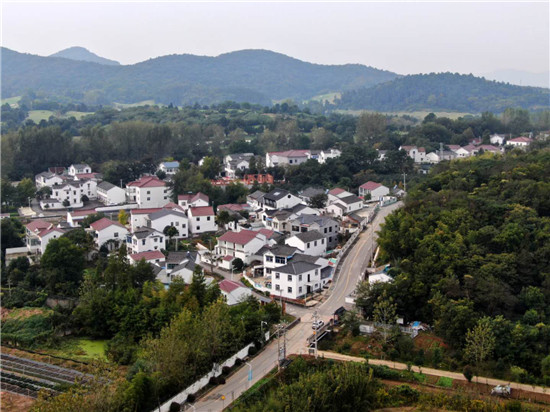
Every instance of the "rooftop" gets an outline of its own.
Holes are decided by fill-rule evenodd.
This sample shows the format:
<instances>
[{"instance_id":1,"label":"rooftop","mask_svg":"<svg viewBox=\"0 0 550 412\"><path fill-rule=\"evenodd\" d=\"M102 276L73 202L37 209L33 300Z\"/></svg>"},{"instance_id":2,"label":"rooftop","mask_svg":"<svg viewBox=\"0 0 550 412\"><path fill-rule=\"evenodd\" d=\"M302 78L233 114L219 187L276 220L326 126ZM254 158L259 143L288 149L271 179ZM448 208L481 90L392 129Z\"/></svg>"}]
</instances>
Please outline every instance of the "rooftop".
<instances>
[{"instance_id":1,"label":"rooftop","mask_svg":"<svg viewBox=\"0 0 550 412\"><path fill-rule=\"evenodd\" d=\"M173 215L177 216L181 218L187 218L187 217L183 212L169 209L164 209L157 211L150 214L149 217L150 220L155 220L166 216Z\"/></svg>"},{"instance_id":2,"label":"rooftop","mask_svg":"<svg viewBox=\"0 0 550 412\"><path fill-rule=\"evenodd\" d=\"M362 188L366 190L374 190L382 186L380 183L377 183L372 181L368 181L360 186L360 188Z\"/></svg>"},{"instance_id":3,"label":"rooftop","mask_svg":"<svg viewBox=\"0 0 550 412\"><path fill-rule=\"evenodd\" d=\"M157 250L153 251L148 251L132 254L129 256L132 260L137 261L141 261L139 260L145 259L146 261L155 259L165 259L165 257L163 253Z\"/></svg>"},{"instance_id":4,"label":"rooftop","mask_svg":"<svg viewBox=\"0 0 550 412\"><path fill-rule=\"evenodd\" d=\"M270 192L264 195L264 198L267 199L275 201L279 200L290 194L290 192L286 190L282 189L275 189Z\"/></svg>"},{"instance_id":5,"label":"rooftop","mask_svg":"<svg viewBox=\"0 0 550 412\"><path fill-rule=\"evenodd\" d=\"M355 195L352 195L338 199L342 202L346 204L351 204L359 202L362 202L362 199Z\"/></svg>"},{"instance_id":6,"label":"rooftop","mask_svg":"<svg viewBox=\"0 0 550 412\"><path fill-rule=\"evenodd\" d=\"M98 231L102 230L106 228L114 225L126 229L123 225L118 222L113 221L107 218L104 217L96 221L91 224L90 225L91 228Z\"/></svg>"},{"instance_id":7,"label":"rooftop","mask_svg":"<svg viewBox=\"0 0 550 412\"><path fill-rule=\"evenodd\" d=\"M230 293L235 290L239 288L244 288L246 287L242 284L238 282L226 279L224 279L219 283L219 287L221 291L223 291L227 293Z\"/></svg>"},{"instance_id":8,"label":"rooftop","mask_svg":"<svg viewBox=\"0 0 550 412\"><path fill-rule=\"evenodd\" d=\"M200 207L191 207L190 210L190 214L193 216L214 216L214 212L212 207L210 206L202 206Z\"/></svg>"},{"instance_id":9,"label":"rooftop","mask_svg":"<svg viewBox=\"0 0 550 412\"><path fill-rule=\"evenodd\" d=\"M292 262L280 267L273 269L278 272L289 274L293 274L295 275L310 271L316 269L320 268L321 266L312 263L300 261L298 262Z\"/></svg>"},{"instance_id":10,"label":"rooftop","mask_svg":"<svg viewBox=\"0 0 550 412\"><path fill-rule=\"evenodd\" d=\"M128 183L127 186L138 187L142 188L143 187L162 187L166 186L165 182L164 182L157 177L155 176L144 176L139 179L135 181Z\"/></svg>"},{"instance_id":11,"label":"rooftop","mask_svg":"<svg viewBox=\"0 0 550 412\"><path fill-rule=\"evenodd\" d=\"M302 232L301 233L294 235L294 236L303 242L309 242L322 239L325 237L320 233L314 230L310 230L312 231Z\"/></svg>"},{"instance_id":12,"label":"rooftop","mask_svg":"<svg viewBox=\"0 0 550 412\"><path fill-rule=\"evenodd\" d=\"M247 244L258 236L259 232L248 230L242 230L238 232L229 231L223 234L218 240L232 243L241 245L245 245Z\"/></svg>"}]
</instances>

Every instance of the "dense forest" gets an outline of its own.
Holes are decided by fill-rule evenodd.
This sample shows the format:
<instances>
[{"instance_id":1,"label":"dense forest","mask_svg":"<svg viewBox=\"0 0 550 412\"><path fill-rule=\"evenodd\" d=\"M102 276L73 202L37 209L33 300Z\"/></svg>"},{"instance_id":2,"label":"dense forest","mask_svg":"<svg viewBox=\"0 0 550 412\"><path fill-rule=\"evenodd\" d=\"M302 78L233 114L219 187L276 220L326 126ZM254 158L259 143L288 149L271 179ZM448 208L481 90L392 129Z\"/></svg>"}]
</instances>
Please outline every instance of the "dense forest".
<instances>
[{"instance_id":1,"label":"dense forest","mask_svg":"<svg viewBox=\"0 0 550 412\"><path fill-rule=\"evenodd\" d=\"M525 381L549 381L550 326L550 181L550 150L544 149L527 153L512 152L502 157L484 156L442 164L409 194L405 206L387 218L379 237L380 261L391 261L394 281L383 288L377 288L371 298L364 302L364 310L372 311L372 301L386 289L397 305L397 312L410 321L421 320L434 326L435 332L454 348L454 358L464 363L470 362L495 374ZM474 350L476 333L494 343L482 355Z\"/></svg>"},{"instance_id":2,"label":"dense forest","mask_svg":"<svg viewBox=\"0 0 550 412\"><path fill-rule=\"evenodd\" d=\"M228 100L265 104L271 104L273 100L293 99L299 101L330 92L371 86L395 78L397 74L360 65L331 66L308 63L274 52L263 50L246 50L224 54L214 57L187 55L169 55L126 66L111 66L56 57L44 57L20 53L2 47L2 97L18 96L30 89L36 92L79 103L92 104L131 103L152 100L158 103L179 105L219 103Z\"/></svg>"},{"instance_id":3,"label":"dense forest","mask_svg":"<svg viewBox=\"0 0 550 412\"><path fill-rule=\"evenodd\" d=\"M525 87L490 81L471 75L463 75L450 73L430 74L410 75L398 78L391 81L368 88L344 92L337 104L339 108L384 111L412 111L419 110L442 111L451 111L473 113L488 111L499 113L503 112L507 107L518 107L534 110L548 109L550 98L550 89Z\"/></svg>"}]
</instances>

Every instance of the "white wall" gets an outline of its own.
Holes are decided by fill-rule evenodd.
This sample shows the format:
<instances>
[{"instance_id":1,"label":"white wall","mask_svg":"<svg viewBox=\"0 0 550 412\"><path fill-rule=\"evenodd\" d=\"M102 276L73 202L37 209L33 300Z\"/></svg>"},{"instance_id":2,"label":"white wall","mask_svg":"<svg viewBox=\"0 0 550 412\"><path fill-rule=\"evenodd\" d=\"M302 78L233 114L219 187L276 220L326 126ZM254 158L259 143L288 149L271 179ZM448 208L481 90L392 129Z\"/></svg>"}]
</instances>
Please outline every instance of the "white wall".
<instances>
[{"instance_id":1,"label":"white wall","mask_svg":"<svg viewBox=\"0 0 550 412\"><path fill-rule=\"evenodd\" d=\"M142 187L144 188L136 187L136 201L141 208L155 208L163 206L170 201L168 191L168 187L164 186L157 187Z\"/></svg>"},{"instance_id":2,"label":"white wall","mask_svg":"<svg viewBox=\"0 0 550 412\"><path fill-rule=\"evenodd\" d=\"M303 242L295 236L293 236L285 240L285 244L295 247L303 251L303 253L312 256L318 256L323 254L326 250L327 242L326 238L323 238L305 243Z\"/></svg>"},{"instance_id":3,"label":"white wall","mask_svg":"<svg viewBox=\"0 0 550 412\"><path fill-rule=\"evenodd\" d=\"M179 235L174 238L187 238L189 233L189 229L188 218L184 216L180 216L176 214L170 214L162 217L151 221L151 225L150 227L160 232L163 232L166 226L173 226L179 231Z\"/></svg>"},{"instance_id":4,"label":"white wall","mask_svg":"<svg viewBox=\"0 0 550 412\"><path fill-rule=\"evenodd\" d=\"M193 235L197 235L202 233L209 232L217 231L218 229L217 225L215 222L215 216L199 216L193 217L190 212L189 217L189 223L190 229Z\"/></svg>"},{"instance_id":5,"label":"white wall","mask_svg":"<svg viewBox=\"0 0 550 412\"><path fill-rule=\"evenodd\" d=\"M110 240L118 240L120 245L126 242L126 237L129 233L128 230L117 225L112 225L99 231L95 231L94 240L98 249L105 243Z\"/></svg>"},{"instance_id":6,"label":"white wall","mask_svg":"<svg viewBox=\"0 0 550 412\"><path fill-rule=\"evenodd\" d=\"M271 292L272 296L281 296L281 289L282 291L282 298L297 299L301 296L305 295L308 291L307 287L310 286L311 291L316 291L321 289L320 268L312 270L300 274L294 275L278 272L274 268L272 275L272 288ZM277 287L281 288L277 291ZM290 287L292 291L288 291Z\"/></svg>"}]
</instances>

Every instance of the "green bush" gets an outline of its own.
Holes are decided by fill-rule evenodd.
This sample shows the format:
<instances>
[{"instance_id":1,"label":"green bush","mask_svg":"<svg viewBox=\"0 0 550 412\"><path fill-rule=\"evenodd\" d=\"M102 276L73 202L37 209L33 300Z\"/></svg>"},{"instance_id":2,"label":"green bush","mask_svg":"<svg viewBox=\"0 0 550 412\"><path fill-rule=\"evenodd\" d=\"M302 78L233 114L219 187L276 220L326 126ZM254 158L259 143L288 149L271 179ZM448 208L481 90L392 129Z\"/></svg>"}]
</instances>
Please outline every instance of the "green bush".
<instances>
[{"instance_id":1,"label":"green bush","mask_svg":"<svg viewBox=\"0 0 550 412\"><path fill-rule=\"evenodd\" d=\"M408 385L400 385L395 387L390 390L390 396L396 397L400 399L407 404L412 403L417 401L420 395L420 392L412 388Z\"/></svg>"},{"instance_id":2,"label":"green bush","mask_svg":"<svg viewBox=\"0 0 550 412\"><path fill-rule=\"evenodd\" d=\"M443 377L443 376L439 378L436 384L436 385L441 387L450 388L452 387L453 379L452 379L448 377Z\"/></svg>"}]
</instances>

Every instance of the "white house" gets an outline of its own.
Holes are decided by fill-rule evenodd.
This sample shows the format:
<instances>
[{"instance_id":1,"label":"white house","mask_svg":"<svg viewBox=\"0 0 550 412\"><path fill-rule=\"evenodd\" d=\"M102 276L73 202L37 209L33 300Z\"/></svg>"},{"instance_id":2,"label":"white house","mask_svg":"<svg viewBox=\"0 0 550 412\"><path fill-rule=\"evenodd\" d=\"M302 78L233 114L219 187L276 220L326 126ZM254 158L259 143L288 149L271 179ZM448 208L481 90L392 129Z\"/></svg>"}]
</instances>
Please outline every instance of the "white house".
<instances>
[{"instance_id":1,"label":"white house","mask_svg":"<svg viewBox=\"0 0 550 412\"><path fill-rule=\"evenodd\" d=\"M431 152L426 155L426 162L432 164L436 164L442 161L447 160L452 160L456 158L457 157L457 153L456 152L451 150L447 151L443 151L439 150L435 152ZM460 146L456 149L456 150L460 149Z\"/></svg>"},{"instance_id":2,"label":"white house","mask_svg":"<svg viewBox=\"0 0 550 412\"><path fill-rule=\"evenodd\" d=\"M126 194L125 190L121 188L106 181L103 181L97 185L97 197L99 201L106 205L117 205L125 203L126 199Z\"/></svg>"},{"instance_id":3,"label":"white house","mask_svg":"<svg viewBox=\"0 0 550 412\"><path fill-rule=\"evenodd\" d=\"M68 224L72 227L76 227L81 224L84 219L88 216L96 213L95 209L90 209L88 210L69 211L68 210L66 219Z\"/></svg>"},{"instance_id":4,"label":"white house","mask_svg":"<svg viewBox=\"0 0 550 412\"><path fill-rule=\"evenodd\" d=\"M161 162L158 167L157 171L161 171L165 173L167 175L173 175L177 173L179 169L179 162L175 161L170 161L172 162Z\"/></svg>"},{"instance_id":5,"label":"white house","mask_svg":"<svg viewBox=\"0 0 550 412\"><path fill-rule=\"evenodd\" d=\"M155 176L144 176L137 180L126 184L126 193L127 201L133 203L137 203L139 208L150 208L161 207L169 201L169 190L165 182L159 179Z\"/></svg>"},{"instance_id":6,"label":"white house","mask_svg":"<svg viewBox=\"0 0 550 412\"><path fill-rule=\"evenodd\" d=\"M426 160L426 151L427 150L422 147L410 146L402 146L398 149L400 150L404 150L410 158L414 160L415 163L424 163Z\"/></svg>"},{"instance_id":7,"label":"white house","mask_svg":"<svg viewBox=\"0 0 550 412\"><path fill-rule=\"evenodd\" d=\"M465 158L470 157L475 155L479 152L480 148L471 144L464 146L454 152L456 153L458 158Z\"/></svg>"},{"instance_id":8,"label":"white house","mask_svg":"<svg viewBox=\"0 0 550 412\"><path fill-rule=\"evenodd\" d=\"M86 164L72 164L68 169L68 175L73 176L75 176L79 174L87 174L92 173L92 170L90 166Z\"/></svg>"},{"instance_id":9,"label":"white house","mask_svg":"<svg viewBox=\"0 0 550 412\"><path fill-rule=\"evenodd\" d=\"M26 245L28 250L33 253L43 254L50 240L61 237L65 232L65 230L55 227L50 223L40 219L33 221L26 225Z\"/></svg>"},{"instance_id":10,"label":"white house","mask_svg":"<svg viewBox=\"0 0 550 412\"><path fill-rule=\"evenodd\" d=\"M130 225L132 231L136 230L137 228L146 226L149 219L149 214L157 212L163 210L163 208L149 208L145 209L130 209L130 217L129 221Z\"/></svg>"},{"instance_id":11,"label":"white house","mask_svg":"<svg viewBox=\"0 0 550 412\"><path fill-rule=\"evenodd\" d=\"M35 175L35 184L37 189L41 189L43 187L51 187L55 185L59 185L63 183L63 178L57 174L49 172L43 172Z\"/></svg>"},{"instance_id":12,"label":"white house","mask_svg":"<svg viewBox=\"0 0 550 412\"><path fill-rule=\"evenodd\" d=\"M191 207L200 207L209 206L209 197L205 194L199 192L195 194L190 193L181 195L178 195L178 205L186 210Z\"/></svg>"},{"instance_id":13,"label":"white house","mask_svg":"<svg viewBox=\"0 0 550 412\"><path fill-rule=\"evenodd\" d=\"M346 214L352 213L363 208L363 200L355 195L349 195L351 196L344 197L337 200L331 204L326 208L328 212L341 217Z\"/></svg>"},{"instance_id":14,"label":"white house","mask_svg":"<svg viewBox=\"0 0 550 412\"><path fill-rule=\"evenodd\" d=\"M353 195L353 193L347 191L341 188L334 188L329 191L327 195L328 195L327 202L328 205L335 202L336 201L341 198L344 198Z\"/></svg>"},{"instance_id":15,"label":"white house","mask_svg":"<svg viewBox=\"0 0 550 412\"><path fill-rule=\"evenodd\" d=\"M341 153L341 151L336 149L330 149L328 150L323 150L319 153L318 158L318 162L321 164L327 163L325 162L330 159L334 159L340 157Z\"/></svg>"},{"instance_id":16,"label":"white house","mask_svg":"<svg viewBox=\"0 0 550 412\"><path fill-rule=\"evenodd\" d=\"M151 263L156 265L162 268L165 264L166 259L163 253L158 250L148 251L138 253L130 254L129 256L129 260L131 264L135 265L141 261L141 260L145 260L147 263Z\"/></svg>"},{"instance_id":17,"label":"white house","mask_svg":"<svg viewBox=\"0 0 550 412\"><path fill-rule=\"evenodd\" d=\"M272 246L267 246L261 249L257 254L262 255L263 261L263 272L264 276L271 275L273 270L278 267L288 264L290 260L295 254L298 250L297 248L285 245L276 244Z\"/></svg>"},{"instance_id":18,"label":"white house","mask_svg":"<svg viewBox=\"0 0 550 412\"><path fill-rule=\"evenodd\" d=\"M274 269L272 277L272 288L271 295L274 297L281 297L286 299L295 300L303 298L307 293L311 293L322 289L320 266L312 263L300 261L302 262L292 262L286 265Z\"/></svg>"},{"instance_id":19,"label":"white house","mask_svg":"<svg viewBox=\"0 0 550 412\"><path fill-rule=\"evenodd\" d=\"M179 234L174 237L178 239L183 238L187 238L189 234L189 229L188 218L183 212L169 209L162 209L162 210L150 213L147 220L146 225L162 233L167 226L173 226L178 230Z\"/></svg>"},{"instance_id":20,"label":"white house","mask_svg":"<svg viewBox=\"0 0 550 412\"><path fill-rule=\"evenodd\" d=\"M126 237L129 233L125 226L119 223L106 218L103 218L90 224L91 233L98 249L105 245L109 251L116 249L124 242L126 241Z\"/></svg>"},{"instance_id":21,"label":"white house","mask_svg":"<svg viewBox=\"0 0 550 412\"><path fill-rule=\"evenodd\" d=\"M265 193L259 190L258 190L247 196L247 202L253 210L261 209L262 205L262 200Z\"/></svg>"},{"instance_id":22,"label":"white house","mask_svg":"<svg viewBox=\"0 0 550 412\"><path fill-rule=\"evenodd\" d=\"M311 154L309 150L288 150L290 151L274 152L270 152L266 153L266 167L270 167L292 165L290 166L298 165L305 162L310 158Z\"/></svg>"},{"instance_id":23,"label":"white house","mask_svg":"<svg viewBox=\"0 0 550 412\"><path fill-rule=\"evenodd\" d=\"M199 261L199 255L195 252L190 252L186 257L186 258L177 265L168 271L168 277L166 281L163 281L163 283L170 283L177 277L181 278L186 284L190 284L193 278L193 274L197 265Z\"/></svg>"},{"instance_id":24,"label":"white house","mask_svg":"<svg viewBox=\"0 0 550 412\"><path fill-rule=\"evenodd\" d=\"M369 196L371 200L377 200L381 197L388 195L390 191L389 188L381 184L372 181L368 181L360 186L358 191L359 195L365 199L369 198Z\"/></svg>"},{"instance_id":25,"label":"white house","mask_svg":"<svg viewBox=\"0 0 550 412\"><path fill-rule=\"evenodd\" d=\"M252 291L241 283L226 279L223 279L218 285L220 289L222 295L229 306L238 304L246 299L252 295Z\"/></svg>"},{"instance_id":26,"label":"white house","mask_svg":"<svg viewBox=\"0 0 550 412\"><path fill-rule=\"evenodd\" d=\"M492 135L491 134L489 139L491 144L503 146L506 139L507 138L503 135L495 134Z\"/></svg>"},{"instance_id":27,"label":"white house","mask_svg":"<svg viewBox=\"0 0 550 412\"><path fill-rule=\"evenodd\" d=\"M215 221L215 215L212 206L201 206L199 207L190 207L188 211L189 223L189 228L193 236L196 236L202 233L209 232L214 232L218 230L218 227Z\"/></svg>"},{"instance_id":28,"label":"white house","mask_svg":"<svg viewBox=\"0 0 550 412\"><path fill-rule=\"evenodd\" d=\"M282 189L275 189L270 192L264 195L262 199L262 204L265 209L288 209L301 203L303 201L298 197L293 195L286 190Z\"/></svg>"},{"instance_id":29,"label":"white house","mask_svg":"<svg viewBox=\"0 0 550 412\"><path fill-rule=\"evenodd\" d=\"M516 137L518 138L509 139L506 144L511 146L524 148L530 145L533 141L534 140L528 137Z\"/></svg>"},{"instance_id":30,"label":"white house","mask_svg":"<svg viewBox=\"0 0 550 412\"><path fill-rule=\"evenodd\" d=\"M317 256L321 255L325 253L327 249L327 243L325 237L320 233L316 231L310 231L308 232L303 232L292 236L285 240L285 244L290 246L295 247L305 254L313 256Z\"/></svg>"},{"instance_id":31,"label":"white house","mask_svg":"<svg viewBox=\"0 0 550 412\"><path fill-rule=\"evenodd\" d=\"M223 256L230 256L235 258L239 258L246 264L250 264L259 250L267 244L267 240L266 236L258 231L242 230L239 232L228 231L218 238L218 243L216 246L216 254Z\"/></svg>"},{"instance_id":32,"label":"white house","mask_svg":"<svg viewBox=\"0 0 550 412\"><path fill-rule=\"evenodd\" d=\"M83 206L81 184L80 182L66 182L61 184L52 186L52 193L49 199L45 199L40 201L41 208L46 209L62 209L71 207L72 208L79 208Z\"/></svg>"},{"instance_id":33,"label":"white house","mask_svg":"<svg viewBox=\"0 0 550 412\"><path fill-rule=\"evenodd\" d=\"M164 234L151 228L143 227L137 229L132 233L127 235L126 240L127 244L128 254L133 254L148 251L166 249L166 239Z\"/></svg>"},{"instance_id":34,"label":"white house","mask_svg":"<svg viewBox=\"0 0 550 412\"><path fill-rule=\"evenodd\" d=\"M250 159L255 155L252 153L239 153L237 154L229 154L224 157L224 168L225 176L229 178L234 179L238 170L242 172L250 168Z\"/></svg>"},{"instance_id":35,"label":"white house","mask_svg":"<svg viewBox=\"0 0 550 412\"><path fill-rule=\"evenodd\" d=\"M338 231L340 226L338 222L326 216L303 214L290 221L290 231L292 235L305 232L316 231L320 233L325 237L327 245L327 249L331 249L338 245Z\"/></svg>"}]
</instances>

